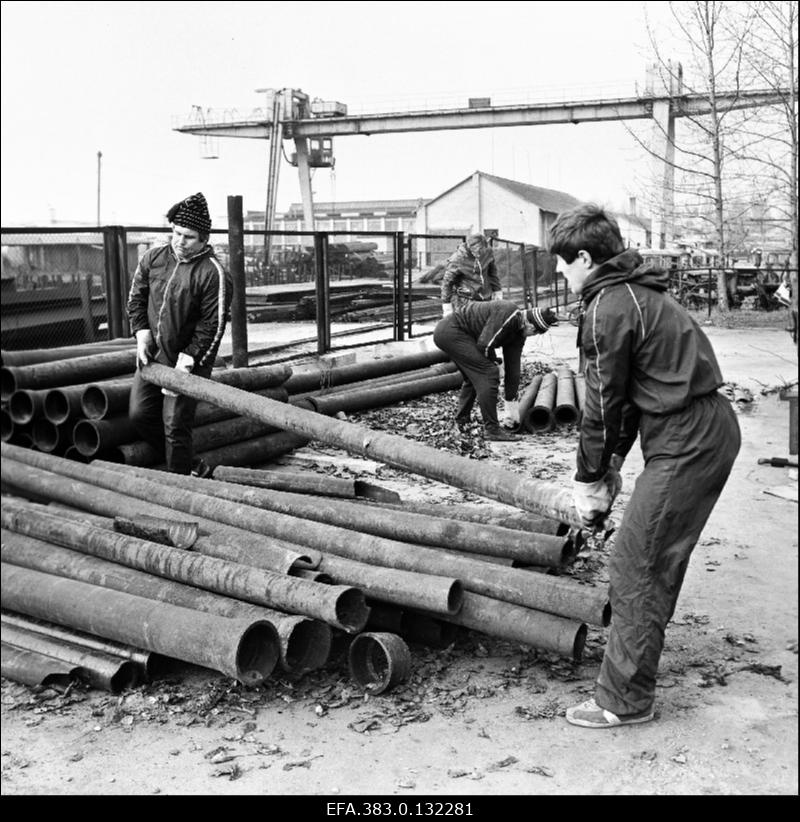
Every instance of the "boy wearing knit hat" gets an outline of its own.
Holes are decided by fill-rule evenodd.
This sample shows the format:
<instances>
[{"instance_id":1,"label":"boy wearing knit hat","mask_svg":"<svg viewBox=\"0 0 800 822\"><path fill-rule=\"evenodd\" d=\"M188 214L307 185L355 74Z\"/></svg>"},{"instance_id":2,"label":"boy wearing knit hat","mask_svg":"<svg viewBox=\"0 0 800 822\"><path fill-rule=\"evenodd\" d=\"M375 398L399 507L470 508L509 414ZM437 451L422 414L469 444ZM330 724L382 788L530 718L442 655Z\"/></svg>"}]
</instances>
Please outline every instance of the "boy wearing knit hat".
<instances>
[{"instance_id":1,"label":"boy wearing knit hat","mask_svg":"<svg viewBox=\"0 0 800 822\"><path fill-rule=\"evenodd\" d=\"M558 321L551 309L519 309L515 303L507 300L469 301L463 308L448 314L437 323L433 336L434 344L448 354L464 378L460 393L456 424L461 428L469 422L472 408L477 398L487 440L514 441L519 437L503 429L498 421L497 409L500 375L495 349L502 348L504 365L504 423L515 427L519 422L519 403L517 398L520 380L522 351L527 337L544 333Z\"/></svg>"},{"instance_id":2,"label":"boy wearing knit hat","mask_svg":"<svg viewBox=\"0 0 800 822\"><path fill-rule=\"evenodd\" d=\"M225 329L232 296L232 279L219 262L208 242L211 222L206 201L202 193L196 193L173 205L165 215L172 225L172 241L147 251L140 260L133 278L127 305L131 331L137 341L137 365L153 361L203 377L209 377ZM130 397L129 415L140 436L154 448L164 460L168 470L176 473L208 475L207 467L193 457L192 430L197 400L168 391L144 380L137 369Z\"/></svg>"}]
</instances>

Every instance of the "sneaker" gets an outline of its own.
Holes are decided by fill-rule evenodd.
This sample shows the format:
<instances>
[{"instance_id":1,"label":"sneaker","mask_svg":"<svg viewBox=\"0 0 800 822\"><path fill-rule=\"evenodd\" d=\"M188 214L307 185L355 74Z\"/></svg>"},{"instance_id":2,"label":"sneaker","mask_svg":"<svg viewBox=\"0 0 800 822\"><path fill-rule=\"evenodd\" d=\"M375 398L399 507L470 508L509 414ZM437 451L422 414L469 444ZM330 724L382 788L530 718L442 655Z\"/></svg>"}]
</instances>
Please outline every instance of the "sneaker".
<instances>
[{"instance_id":1,"label":"sneaker","mask_svg":"<svg viewBox=\"0 0 800 822\"><path fill-rule=\"evenodd\" d=\"M191 477L208 478L212 477L213 470L203 459L197 458L199 459L194 460L191 473Z\"/></svg>"},{"instance_id":2,"label":"sneaker","mask_svg":"<svg viewBox=\"0 0 800 822\"><path fill-rule=\"evenodd\" d=\"M635 714L619 716L598 706L593 698L566 710L566 720L571 724L578 726L590 728L608 728L626 725L644 723L653 719L655 713L652 708L645 712Z\"/></svg>"},{"instance_id":3,"label":"sneaker","mask_svg":"<svg viewBox=\"0 0 800 822\"><path fill-rule=\"evenodd\" d=\"M520 437L510 432L505 430L498 425L485 425L484 435L486 440L495 441L519 441Z\"/></svg>"}]
</instances>

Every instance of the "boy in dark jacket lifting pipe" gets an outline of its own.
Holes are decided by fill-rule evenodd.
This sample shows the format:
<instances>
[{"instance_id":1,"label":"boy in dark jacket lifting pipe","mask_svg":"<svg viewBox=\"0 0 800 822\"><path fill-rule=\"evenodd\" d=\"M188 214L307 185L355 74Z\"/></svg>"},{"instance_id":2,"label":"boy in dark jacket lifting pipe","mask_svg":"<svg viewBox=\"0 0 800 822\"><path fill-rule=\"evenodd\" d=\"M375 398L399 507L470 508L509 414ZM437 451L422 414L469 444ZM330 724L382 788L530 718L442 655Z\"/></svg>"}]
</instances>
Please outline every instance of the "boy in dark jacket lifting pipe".
<instances>
[{"instance_id":1,"label":"boy in dark jacket lifting pipe","mask_svg":"<svg viewBox=\"0 0 800 822\"><path fill-rule=\"evenodd\" d=\"M203 377L209 377L224 333L232 295L232 279L219 262L208 242L211 221L204 195L197 193L175 204L165 215L172 225L171 242L149 249L141 258L133 278L127 305L131 331L137 341L137 365L153 361ZM210 472L202 461L194 458L192 448L192 428L197 400L168 391L144 380L137 368L130 396L129 415L141 437L162 455L170 472L207 476Z\"/></svg>"},{"instance_id":2,"label":"boy in dark jacket lifting pipe","mask_svg":"<svg viewBox=\"0 0 800 822\"><path fill-rule=\"evenodd\" d=\"M616 534L609 566L609 595L613 618L593 698L566 711L567 722L583 727L604 728L647 722L653 718L656 678L666 627L673 614L692 551L727 480L740 447L740 430L730 403L718 390L724 382L709 340L692 317L667 291L668 273L644 263L636 249L625 249L617 223L598 206L585 204L561 213L549 231L549 248L573 292L582 298L583 313L577 341L585 361L585 395L573 485L575 507L587 528L600 527L621 487L620 466L639 434L644 463Z\"/></svg>"}]
</instances>

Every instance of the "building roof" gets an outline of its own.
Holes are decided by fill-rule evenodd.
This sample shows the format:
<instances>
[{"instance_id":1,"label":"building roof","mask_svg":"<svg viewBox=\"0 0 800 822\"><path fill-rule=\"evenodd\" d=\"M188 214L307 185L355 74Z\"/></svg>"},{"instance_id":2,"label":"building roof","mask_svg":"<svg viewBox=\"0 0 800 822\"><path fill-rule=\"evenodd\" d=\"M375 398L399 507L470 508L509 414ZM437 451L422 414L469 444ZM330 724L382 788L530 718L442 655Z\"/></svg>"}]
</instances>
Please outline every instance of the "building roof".
<instances>
[{"instance_id":1,"label":"building roof","mask_svg":"<svg viewBox=\"0 0 800 822\"><path fill-rule=\"evenodd\" d=\"M567 193L551 189L544 188L477 171L476 173L481 177L534 204L543 210L558 213L579 204L580 200ZM475 175L470 175L425 204L433 203L471 179Z\"/></svg>"}]
</instances>

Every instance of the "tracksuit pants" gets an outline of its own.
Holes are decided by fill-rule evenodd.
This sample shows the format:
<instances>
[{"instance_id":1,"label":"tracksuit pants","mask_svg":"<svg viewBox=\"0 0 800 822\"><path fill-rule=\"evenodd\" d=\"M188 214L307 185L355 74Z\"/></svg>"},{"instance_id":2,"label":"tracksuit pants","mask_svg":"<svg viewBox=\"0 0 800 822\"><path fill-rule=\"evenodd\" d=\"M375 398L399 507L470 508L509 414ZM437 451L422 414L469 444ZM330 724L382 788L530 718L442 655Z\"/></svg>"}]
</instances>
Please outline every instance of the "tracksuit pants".
<instances>
[{"instance_id":1,"label":"tracksuit pants","mask_svg":"<svg viewBox=\"0 0 800 822\"><path fill-rule=\"evenodd\" d=\"M475 340L458 325L453 316L451 314L437 325L433 335L433 340L437 347L447 353L464 378L459 397L456 420L468 423L475 400L477 399L484 426L498 426L497 404L500 380L500 373L498 365L488 359L479 348Z\"/></svg>"},{"instance_id":2,"label":"tracksuit pants","mask_svg":"<svg viewBox=\"0 0 800 822\"><path fill-rule=\"evenodd\" d=\"M166 464L167 470L179 474L191 474L193 457L192 432L197 400L186 396L166 396L161 393L161 387L143 379L137 368L134 378L129 401L129 417L142 439L155 448ZM209 377L212 369L196 367L192 373L202 377Z\"/></svg>"},{"instance_id":3,"label":"tracksuit pants","mask_svg":"<svg viewBox=\"0 0 800 822\"><path fill-rule=\"evenodd\" d=\"M643 415L639 424L645 468L637 480L616 536L609 565L609 595L612 613L609 636L595 690L595 701L599 706L621 716L649 711L654 703L657 670L664 643L665 628L673 615L692 551L727 480L741 444L739 426L729 401L718 392L697 399L683 411L663 416Z\"/></svg>"}]
</instances>

